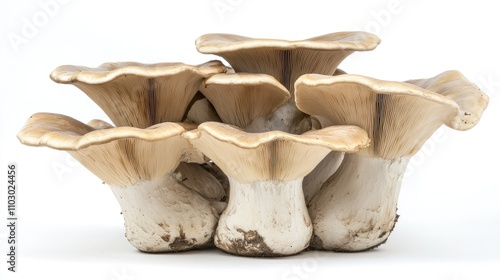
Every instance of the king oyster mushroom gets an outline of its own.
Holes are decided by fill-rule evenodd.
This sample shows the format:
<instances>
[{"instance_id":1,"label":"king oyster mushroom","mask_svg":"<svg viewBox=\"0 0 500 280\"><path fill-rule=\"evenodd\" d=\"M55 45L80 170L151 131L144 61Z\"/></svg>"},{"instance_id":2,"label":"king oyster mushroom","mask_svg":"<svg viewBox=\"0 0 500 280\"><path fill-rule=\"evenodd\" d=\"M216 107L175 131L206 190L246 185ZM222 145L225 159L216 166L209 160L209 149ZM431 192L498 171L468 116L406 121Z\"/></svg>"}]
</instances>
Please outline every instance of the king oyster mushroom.
<instances>
[{"instance_id":1,"label":"king oyster mushroom","mask_svg":"<svg viewBox=\"0 0 500 280\"><path fill-rule=\"evenodd\" d=\"M279 131L260 133L248 133L229 125L218 123L208 122L200 125L198 129L183 133L193 145L216 163L230 179L230 193L228 206L221 216L216 232L215 241L216 246L229 253L248 256L275 256L296 254L308 246L312 232L312 227L305 203L302 188L302 180L331 150L353 152L368 145L369 141L365 131L355 126L334 126L320 130L307 132L301 135L294 135Z\"/></svg>"},{"instance_id":2,"label":"king oyster mushroom","mask_svg":"<svg viewBox=\"0 0 500 280\"><path fill-rule=\"evenodd\" d=\"M332 151L318 164L314 170L305 177L303 183L304 195L306 200L306 204L309 205L310 201L321 187L326 181L329 177L335 173L339 167L344 157L344 153L340 152L336 152ZM311 116L311 123L312 129L318 129L325 128L331 125L325 117L315 115L317 116ZM347 73L342 70L337 68L333 75L342 75Z\"/></svg>"},{"instance_id":3,"label":"king oyster mushroom","mask_svg":"<svg viewBox=\"0 0 500 280\"><path fill-rule=\"evenodd\" d=\"M351 154L346 154L340 168L323 186L313 199L309 210L314 226L313 248L338 251L360 251L373 248L385 242L397 221L396 207L400 188L406 166L411 156L415 154L436 129L443 124L458 130L466 130L472 128L479 120L488 103L488 97L457 71L449 71L429 79L415 80L404 83L383 81L367 77L347 74L338 76L306 75L300 77L296 83L296 100L298 108L307 114L325 116L331 124L338 125L349 124L358 126L366 130L371 140L370 147Z\"/></svg>"},{"instance_id":4,"label":"king oyster mushroom","mask_svg":"<svg viewBox=\"0 0 500 280\"><path fill-rule=\"evenodd\" d=\"M334 74L338 66L347 56L356 51L366 51L373 50L380 42L379 38L372 34L364 32L338 32L299 41L293 41L269 39L258 39L229 34L207 34L200 37L196 40L196 46L199 52L219 55L229 62L236 73L242 72L268 74L277 79L291 94L290 100L275 111L267 120L264 130L268 131L277 130L299 134L311 128L306 116L296 108L294 101L294 82L301 74L314 73L329 75Z\"/></svg>"},{"instance_id":5,"label":"king oyster mushroom","mask_svg":"<svg viewBox=\"0 0 500 280\"><path fill-rule=\"evenodd\" d=\"M125 222L127 239L140 251L151 252L182 251L211 245L218 216L215 210L205 198L182 183L174 172L185 152L192 153L192 147L187 140L180 136L187 130L195 127L186 124L162 123L144 129L129 127L114 127L102 121L92 121L87 125L64 115L39 113L32 116L18 134L19 140L24 144L32 146L44 146L65 151L69 153L109 186L115 195L121 207Z\"/></svg>"}]
</instances>

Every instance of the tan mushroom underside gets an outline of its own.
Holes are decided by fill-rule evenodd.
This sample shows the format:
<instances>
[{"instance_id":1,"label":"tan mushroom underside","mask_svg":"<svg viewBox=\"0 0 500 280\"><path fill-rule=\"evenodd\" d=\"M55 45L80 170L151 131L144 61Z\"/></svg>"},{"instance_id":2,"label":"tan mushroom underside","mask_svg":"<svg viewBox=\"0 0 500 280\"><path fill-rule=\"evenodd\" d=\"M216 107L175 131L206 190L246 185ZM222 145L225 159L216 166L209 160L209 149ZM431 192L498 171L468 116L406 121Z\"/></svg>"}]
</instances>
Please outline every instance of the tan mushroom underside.
<instances>
[{"instance_id":1,"label":"tan mushroom underside","mask_svg":"<svg viewBox=\"0 0 500 280\"><path fill-rule=\"evenodd\" d=\"M336 76L329 76L309 74L301 76L296 84L296 99L297 107L302 111L309 114L325 117L329 123L337 125L350 124L359 126L367 131L372 142L369 148L360 151L360 155L371 156L377 156L389 159L413 155L439 126L454 119L459 112L459 106L451 100L443 96L407 83L382 81L363 76L347 74Z\"/></svg>"},{"instance_id":2,"label":"tan mushroom underside","mask_svg":"<svg viewBox=\"0 0 500 280\"><path fill-rule=\"evenodd\" d=\"M23 144L34 146L45 146L56 149L67 151L87 168L109 185L123 186L130 185L140 180L151 180L160 178L175 169L179 163L183 153L190 149L190 143L179 136L185 131L185 127L175 123L164 123L153 126L147 129L142 129L130 127L122 127L102 129L97 129L69 117L63 115L44 113L33 114L17 136Z\"/></svg>"},{"instance_id":3,"label":"tan mushroom underside","mask_svg":"<svg viewBox=\"0 0 500 280\"><path fill-rule=\"evenodd\" d=\"M236 74L220 74L214 75L204 81L201 86L200 90L214 106L218 114L224 123L230 124L242 128L246 128L258 119L261 121L255 126L254 124L254 130L265 129L265 124L268 118L277 108L283 104L290 98L290 94L287 89L271 76L263 74L238 73Z\"/></svg>"},{"instance_id":4,"label":"tan mushroom underside","mask_svg":"<svg viewBox=\"0 0 500 280\"><path fill-rule=\"evenodd\" d=\"M227 60L236 72L262 73L272 75L291 92L293 98L293 84L300 75L308 73L315 73L332 75L342 60L353 52L373 50L380 42L379 38L372 34L364 32L340 32L323 35L305 40L293 41L270 39L258 39L229 34L207 34L200 37L196 40L196 47L201 53L216 54Z\"/></svg>"},{"instance_id":5,"label":"tan mushroom underside","mask_svg":"<svg viewBox=\"0 0 500 280\"><path fill-rule=\"evenodd\" d=\"M475 126L479 121L489 102L489 97L478 88L479 87L471 82L458 71L453 70L444 72L434 77L426 79L412 80L407 81L407 82L423 88L429 91L437 93L454 101L460 107L460 113L452 120L445 125L457 130L467 130Z\"/></svg>"},{"instance_id":6,"label":"tan mushroom underside","mask_svg":"<svg viewBox=\"0 0 500 280\"><path fill-rule=\"evenodd\" d=\"M219 55L229 62L234 69L236 73L258 73L271 75L289 90L291 97L289 101L276 110L270 117L265 129L252 129L252 131L268 131L279 130L295 134L301 134L310 129L311 123L307 116L296 108L294 101L294 83L300 75L308 73L316 73L328 75L333 75L341 62L354 51L366 51L374 49L381 40L375 35L364 32L338 32L299 41L292 41L269 39L258 39L229 34L208 34L200 37L195 41L199 52Z\"/></svg>"},{"instance_id":7,"label":"tan mushroom underside","mask_svg":"<svg viewBox=\"0 0 500 280\"><path fill-rule=\"evenodd\" d=\"M210 75L226 72L227 68L220 61L212 61L196 66L179 63L142 64L133 62L113 63L106 63L97 68L91 68L80 66L60 66L51 73L51 77L55 82L75 85L89 96L110 118L116 126L131 126L141 128L145 128L161 122L181 122L189 103L196 93L202 80Z\"/></svg>"},{"instance_id":8,"label":"tan mushroom underside","mask_svg":"<svg viewBox=\"0 0 500 280\"><path fill-rule=\"evenodd\" d=\"M190 140L192 144L215 162L227 175L236 179L241 182L250 182L261 179L270 180L289 180L304 177L332 150L347 152L353 152L367 146L369 142L365 132L357 127L353 126L330 127L325 129L307 132L301 135L294 135L279 131L275 131L263 133L247 133L239 129L225 124L208 122L200 125L197 130L190 131L183 134Z\"/></svg>"}]
</instances>

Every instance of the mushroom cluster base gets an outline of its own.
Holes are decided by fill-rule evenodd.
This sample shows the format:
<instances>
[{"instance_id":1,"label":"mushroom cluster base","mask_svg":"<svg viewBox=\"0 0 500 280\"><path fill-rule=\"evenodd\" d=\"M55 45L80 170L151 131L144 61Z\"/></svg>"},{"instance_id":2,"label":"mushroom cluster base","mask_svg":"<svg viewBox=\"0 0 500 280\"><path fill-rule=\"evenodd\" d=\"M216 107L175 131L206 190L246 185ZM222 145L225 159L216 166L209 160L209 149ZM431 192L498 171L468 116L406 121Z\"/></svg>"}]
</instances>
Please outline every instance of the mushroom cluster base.
<instances>
[{"instance_id":1,"label":"mushroom cluster base","mask_svg":"<svg viewBox=\"0 0 500 280\"><path fill-rule=\"evenodd\" d=\"M394 227L397 220L397 202L406 167L410 157L397 158L392 160L380 158L363 156L356 154L346 154L340 167L334 175L325 183L323 187L314 197L309 210L314 226L314 235L311 246L316 249L348 252L368 250L385 242Z\"/></svg>"},{"instance_id":2,"label":"mushroom cluster base","mask_svg":"<svg viewBox=\"0 0 500 280\"><path fill-rule=\"evenodd\" d=\"M125 222L126 236L130 243L142 252L160 252L183 251L198 248L213 246L213 232L217 222L217 213L203 197L179 183L172 173L158 180L146 181L139 182L131 186L110 186L120 205Z\"/></svg>"}]
</instances>

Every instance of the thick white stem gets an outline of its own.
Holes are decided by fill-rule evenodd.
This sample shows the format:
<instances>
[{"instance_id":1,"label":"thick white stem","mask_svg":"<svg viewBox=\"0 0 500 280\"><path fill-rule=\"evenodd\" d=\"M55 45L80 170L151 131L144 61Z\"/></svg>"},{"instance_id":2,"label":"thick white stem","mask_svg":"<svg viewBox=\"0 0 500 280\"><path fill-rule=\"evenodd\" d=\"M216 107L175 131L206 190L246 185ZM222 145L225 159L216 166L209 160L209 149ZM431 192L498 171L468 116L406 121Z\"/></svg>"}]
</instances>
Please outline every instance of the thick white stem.
<instances>
[{"instance_id":1,"label":"thick white stem","mask_svg":"<svg viewBox=\"0 0 500 280\"><path fill-rule=\"evenodd\" d=\"M206 199L179 183L171 173L161 179L152 181L143 181L131 186L110 186L121 207L125 222L126 236L130 243L138 249L147 252L158 252L181 251L208 246L211 244L217 220L217 214Z\"/></svg>"},{"instance_id":2,"label":"thick white stem","mask_svg":"<svg viewBox=\"0 0 500 280\"><path fill-rule=\"evenodd\" d=\"M397 220L397 202L404 172L410 157L404 157L391 160L361 156L354 154L346 154L340 168L324 185L312 200L309 210L314 226L314 236L311 246L318 249L340 251L361 251L373 248L385 242L394 227Z\"/></svg>"},{"instance_id":3,"label":"thick white stem","mask_svg":"<svg viewBox=\"0 0 500 280\"><path fill-rule=\"evenodd\" d=\"M229 253L248 256L269 256L290 255L298 253L308 246L312 233L312 226L305 203L302 187L302 178L290 181L257 181L250 183L241 183L230 177L230 194L228 206L221 216L217 229L215 239L216 246Z\"/></svg>"}]
</instances>

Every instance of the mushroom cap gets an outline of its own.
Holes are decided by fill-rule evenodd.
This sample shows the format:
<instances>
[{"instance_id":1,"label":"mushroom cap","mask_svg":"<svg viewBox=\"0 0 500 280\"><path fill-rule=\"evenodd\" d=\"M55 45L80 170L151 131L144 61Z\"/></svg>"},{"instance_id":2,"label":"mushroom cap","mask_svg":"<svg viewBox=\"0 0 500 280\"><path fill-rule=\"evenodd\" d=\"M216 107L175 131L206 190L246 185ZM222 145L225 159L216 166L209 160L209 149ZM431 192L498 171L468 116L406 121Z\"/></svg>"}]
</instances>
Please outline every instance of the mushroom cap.
<instances>
[{"instance_id":1,"label":"mushroom cap","mask_svg":"<svg viewBox=\"0 0 500 280\"><path fill-rule=\"evenodd\" d=\"M103 129L114 128L114 126L110 124L109 123L102 120L97 119L93 119L87 123L87 125L92 127L95 129Z\"/></svg>"},{"instance_id":2,"label":"mushroom cap","mask_svg":"<svg viewBox=\"0 0 500 280\"><path fill-rule=\"evenodd\" d=\"M262 133L248 133L229 125L212 122L208 122L200 125L197 130L193 130L183 134L193 145L216 163L227 175L242 183L248 183L258 180L279 180L286 181L301 178L308 174L331 150L347 152L354 152L369 145L369 140L365 131L355 126L334 126L324 129L307 132L301 135L295 135L279 131L274 131Z\"/></svg>"},{"instance_id":3,"label":"mushroom cap","mask_svg":"<svg viewBox=\"0 0 500 280\"><path fill-rule=\"evenodd\" d=\"M149 180L158 179L171 172L177 167L184 152L189 151L191 146L187 140L181 137L182 133L194 126L171 123L158 124L145 129L130 127L103 127L104 122L94 120L90 124L98 127L87 125L67 116L48 113L37 113L30 117L17 136L21 143L32 146L44 146L68 152L102 180L108 184L116 186L130 186L141 180Z\"/></svg>"},{"instance_id":4,"label":"mushroom cap","mask_svg":"<svg viewBox=\"0 0 500 280\"><path fill-rule=\"evenodd\" d=\"M270 39L257 39L231 34L207 34L200 37L196 40L196 46L199 52L218 55L227 60L236 72L262 73L272 75L290 91L293 99L293 84L300 75L308 73L314 73L332 75L342 60L355 51L366 51L374 49L381 41L377 36L366 32L338 32L303 40L293 41Z\"/></svg>"},{"instance_id":5,"label":"mushroom cap","mask_svg":"<svg viewBox=\"0 0 500 280\"><path fill-rule=\"evenodd\" d=\"M372 143L368 149L361 150L360 154L367 156L375 156L390 159L412 155L417 152L424 143L441 124L452 122L459 113L460 109L458 104L445 96L408 83L384 81L362 76L347 74L336 76L329 76L308 74L299 78L296 83L296 104L299 109L307 114L324 116L333 124L337 125L348 124L357 125L367 131Z\"/></svg>"},{"instance_id":6,"label":"mushroom cap","mask_svg":"<svg viewBox=\"0 0 500 280\"><path fill-rule=\"evenodd\" d=\"M229 124L244 128L251 124L253 120L262 117L267 117L290 98L290 94L286 88L270 75L260 74L237 73L235 74L216 74L203 81L200 90L213 105L223 122Z\"/></svg>"},{"instance_id":7,"label":"mushroom cap","mask_svg":"<svg viewBox=\"0 0 500 280\"><path fill-rule=\"evenodd\" d=\"M75 85L89 96L110 118L116 126L131 126L143 128L162 122L177 122L181 121L190 102L196 93L202 80L214 74L226 72L227 68L219 61L211 61L197 66L178 63L144 64L133 62L106 63L96 68L69 65L61 66L52 71L50 77L55 82Z\"/></svg>"},{"instance_id":8,"label":"mushroom cap","mask_svg":"<svg viewBox=\"0 0 500 280\"><path fill-rule=\"evenodd\" d=\"M405 82L410 83L425 89L442 95L454 101L460 107L460 113L452 120L446 123L448 127L458 130L467 130L475 126L479 121L489 102L489 97L478 88L478 86L471 82L461 73L455 70L449 70L451 71L446 71L434 77L426 79L410 80Z\"/></svg>"},{"instance_id":9,"label":"mushroom cap","mask_svg":"<svg viewBox=\"0 0 500 280\"><path fill-rule=\"evenodd\" d=\"M226 34L218 33L201 35L196 41L196 47L200 53L217 54L233 52L248 49L252 50L265 48L279 50L309 49L314 50L346 50L361 51L372 50L380 43L380 39L376 35L366 32L336 32L303 40L289 41L291 40L269 39L260 39L231 34Z\"/></svg>"}]
</instances>

